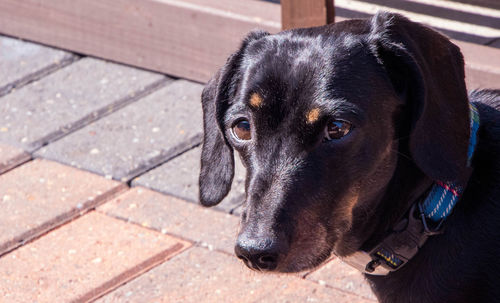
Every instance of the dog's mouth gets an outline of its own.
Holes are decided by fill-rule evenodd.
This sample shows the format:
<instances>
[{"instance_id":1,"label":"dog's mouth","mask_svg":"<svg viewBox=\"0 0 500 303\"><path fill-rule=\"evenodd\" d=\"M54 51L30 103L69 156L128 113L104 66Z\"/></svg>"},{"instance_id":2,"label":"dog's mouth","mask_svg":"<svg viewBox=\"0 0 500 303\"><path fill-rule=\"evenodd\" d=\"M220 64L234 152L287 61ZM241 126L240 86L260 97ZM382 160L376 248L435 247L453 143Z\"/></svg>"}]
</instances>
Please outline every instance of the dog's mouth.
<instances>
[{"instance_id":1,"label":"dog's mouth","mask_svg":"<svg viewBox=\"0 0 500 303\"><path fill-rule=\"evenodd\" d=\"M323 250L325 251L306 252L298 254L289 254L277 268L277 272L288 273L295 273L302 272L314 269L321 265L331 258L331 254L330 250Z\"/></svg>"}]
</instances>

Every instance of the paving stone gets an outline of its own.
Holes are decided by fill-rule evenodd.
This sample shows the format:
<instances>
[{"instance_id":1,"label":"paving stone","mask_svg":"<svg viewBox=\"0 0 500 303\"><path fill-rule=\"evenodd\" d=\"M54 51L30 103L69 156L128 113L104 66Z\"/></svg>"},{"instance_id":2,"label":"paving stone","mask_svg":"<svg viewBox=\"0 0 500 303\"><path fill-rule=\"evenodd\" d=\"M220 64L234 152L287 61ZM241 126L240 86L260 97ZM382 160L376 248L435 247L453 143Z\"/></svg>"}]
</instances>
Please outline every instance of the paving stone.
<instances>
[{"instance_id":1,"label":"paving stone","mask_svg":"<svg viewBox=\"0 0 500 303\"><path fill-rule=\"evenodd\" d=\"M141 176L133 180L132 185L138 185L146 187L193 202L198 203L199 199L198 197L199 191L198 182L200 166L201 147L197 147L177 157ZM245 191L244 187L245 179L245 169L240 161L239 157L235 157L235 174L231 190L227 197L218 205L215 208L230 212L243 203L245 198Z\"/></svg>"},{"instance_id":2,"label":"paving stone","mask_svg":"<svg viewBox=\"0 0 500 303\"><path fill-rule=\"evenodd\" d=\"M184 80L178 80L134 103L40 150L36 155L52 159L104 175L108 175L118 180L128 180L191 147L201 141L202 119L200 96L203 86Z\"/></svg>"},{"instance_id":3,"label":"paving stone","mask_svg":"<svg viewBox=\"0 0 500 303\"><path fill-rule=\"evenodd\" d=\"M165 82L164 76L91 58L85 58L66 67L3 97L0 100L0 141L9 144L23 148L30 152L114 110L131 102L152 89Z\"/></svg>"},{"instance_id":4,"label":"paving stone","mask_svg":"<svg viewBox=\"0 0 500 303\"><path fill-rule=\"evenodd\" d=\"M168 196L140 187L136 187L123 194L98 208L98 210L104 212L109 215L120 218L167 233L172 235L181 237L197 243L202 246L225 251L230 254L233 254L236 237L238 230L239 219L234 216L207 208L172 197Z\"/></svg>"},{"instance_id":5,"label":"paving stone","mask_svg":"<svg viewBox=\"0 0 500 303\"><path fill-rule=\"evenodd\" d=\"M320 282L321 284L325 283L330 286L349 292L351 292L372 300L377 300L368 283L360 272L352 267L344 263L339 258L334 258L315 272L307 276L307 279Z\"/></svg>"},{"instance_id":6,"label":"paving stone","mask_svg":"<svg viewBox=\"0 0 500 303\"><path fill-rule=\"evenodd\" d=\"M28 161L31 157L29 154L18 148L3 144L0 143L0 174L1 174L22 163Z\"/></svg>"},{"instance_id":7,"label":"paving stone","mask_svg":"<svg viewBox=\"0 0 500 303\"><path fill-rule=\"evenodd\" d=\"M77 216L81 213L111 198L116 194L126 189L126 185L112 180L107 180L96 175L46 160L34 160L0 176L0 207L2 215L0 222L0 255L49 230Z\"/></svg>"},{"instance_id":8,"label":"paving stone","mask_svg":"<svg viewBox=\"0 0 500 303\"><path fill-rule=\"evenodd\" d=\"M206 302L337 302L370 302L359 297L326 287L289 275L272 275L252 272L234 257L218 252L211 252L202 248L194 247L178 255L171 260L153 269L144 275L130 282L95 302L167 302L171 303Z\"/></svg>"},{"instance_id":9,"label":"paving stone","mask_svg":"<svg viewBox=\"0 0 500 303\"><path fill-rule=\"evenodd\" d=\"M9 302L87 302L120 285L162 262L190 246L187 242L103 215L96 212L92 212L49 233L36 241L0 258L0 274L2 278L0 285L0 297Z\"/></svg>"},{"instance_id":10,"label":"paving stone","mask_svg":"<svg viewBox=\"0 0 500 303\"><path fill-rule=\"evenodd\" d=\"M76 60L77 56L64 51L58 50L16 39L3 36L0 36L0 70L3 71L0 75L0 96L4 95L14 88L18 87L51 72Z\"/></svg>"}]
</instances>

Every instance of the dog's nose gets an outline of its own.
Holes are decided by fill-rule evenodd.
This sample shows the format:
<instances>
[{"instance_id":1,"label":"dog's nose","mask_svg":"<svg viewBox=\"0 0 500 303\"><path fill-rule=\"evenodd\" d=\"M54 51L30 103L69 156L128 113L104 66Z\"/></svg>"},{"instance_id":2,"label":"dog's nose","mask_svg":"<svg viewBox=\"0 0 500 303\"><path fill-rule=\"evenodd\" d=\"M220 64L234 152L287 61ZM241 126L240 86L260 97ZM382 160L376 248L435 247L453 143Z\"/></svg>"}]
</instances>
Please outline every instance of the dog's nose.
<instances>
[{"instance_id":1,"label":"dog's nose","mask_svg":"<svg viewBox=\"0 0 500 303\"><path fill-rule=\"evenodd\" d=\"M278 241L274 241L271 239L250 239L240 236L235 247L235 252L238 258L242 260L248 267L258 270L267 271L275 270L278 265L279 258L282 251L282 246Z\"/></svg>"}]
</instances>

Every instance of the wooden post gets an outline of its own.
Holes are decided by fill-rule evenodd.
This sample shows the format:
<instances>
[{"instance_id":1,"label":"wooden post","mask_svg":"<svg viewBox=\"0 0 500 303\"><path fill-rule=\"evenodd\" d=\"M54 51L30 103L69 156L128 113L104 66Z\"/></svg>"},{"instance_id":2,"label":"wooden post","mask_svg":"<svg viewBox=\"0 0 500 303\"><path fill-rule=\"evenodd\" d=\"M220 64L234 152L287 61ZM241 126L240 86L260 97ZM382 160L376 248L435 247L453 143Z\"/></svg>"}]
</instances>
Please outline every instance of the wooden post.
<instances>
[{"instance_id":1,"label":"wooden post","mask_svg":"<svg viewBox=\"0 0 500 303\"><path fill-rule=\"evenodd\" d=\"M334 0L325 0L326 6L327 20L327 24L334 23L335 21L335 15Z\"/></svg>"},{"instance_id":2,"label":"wooden post","mask_svg":"<svg viewBox=\"0 0 500 303\"><path fill-rule=\"evenodd\" d=\"M282 30L294 28L318 26L334 22L334 0L281 0Z\"/></svg>"}]
</instances>

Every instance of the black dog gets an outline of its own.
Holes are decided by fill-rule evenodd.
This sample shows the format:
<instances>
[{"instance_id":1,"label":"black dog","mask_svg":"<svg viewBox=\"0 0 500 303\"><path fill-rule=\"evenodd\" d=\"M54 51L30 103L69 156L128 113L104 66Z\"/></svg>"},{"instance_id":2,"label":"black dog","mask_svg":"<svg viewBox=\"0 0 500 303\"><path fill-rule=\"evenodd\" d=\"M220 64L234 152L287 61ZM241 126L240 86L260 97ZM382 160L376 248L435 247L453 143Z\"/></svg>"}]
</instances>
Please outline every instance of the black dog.
<instances>
[{"instance_id":1,"label":"black dog","mask_svg":"<svg viewBox=\"0 0 500 303\"><path fill-rule=\"evenodd\" d=\"M206 206L216 205L229 192L233 175L233 149L237 150L247 170L246 187L246 208L242 215L241 228L235 250L237 255L251 268L264 271L297 272L318 266L333 253L349 261L365 273L380 302L500 302L500 113L500 91L475 91L468 96L464 80L464 61L459 49L446 38L432 30L396 14L381 13L368 20L352 20L321 27L286 31L273 35L263 32L252 32L203 91L204 131L200 180L200 202ZM480 118L479 130L469 101L477 107Z\"/></svg>"}]
</instances>

